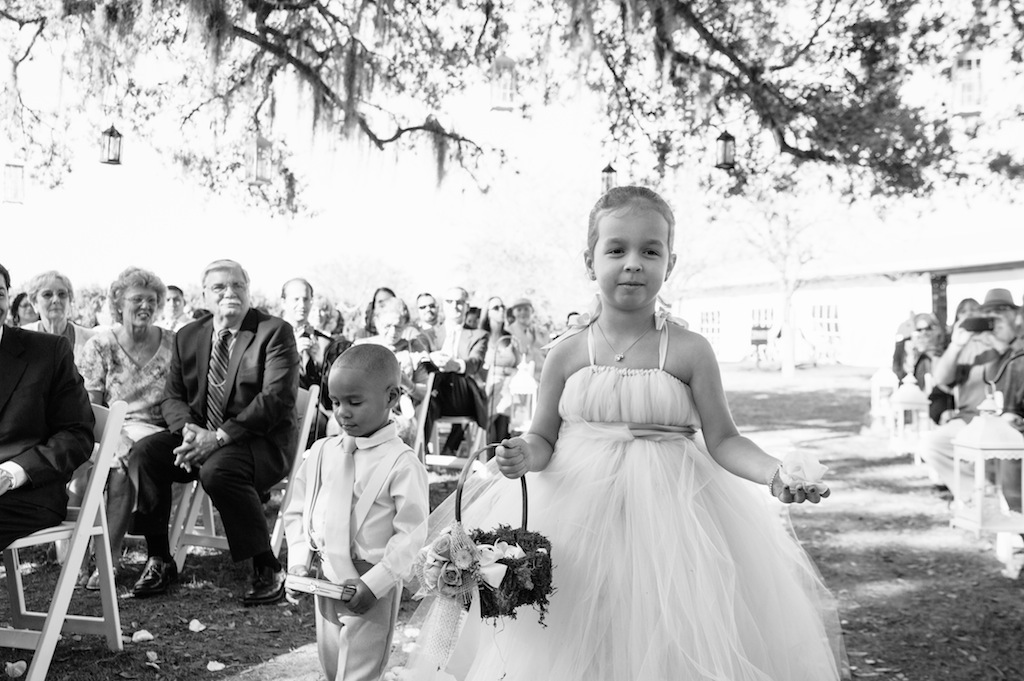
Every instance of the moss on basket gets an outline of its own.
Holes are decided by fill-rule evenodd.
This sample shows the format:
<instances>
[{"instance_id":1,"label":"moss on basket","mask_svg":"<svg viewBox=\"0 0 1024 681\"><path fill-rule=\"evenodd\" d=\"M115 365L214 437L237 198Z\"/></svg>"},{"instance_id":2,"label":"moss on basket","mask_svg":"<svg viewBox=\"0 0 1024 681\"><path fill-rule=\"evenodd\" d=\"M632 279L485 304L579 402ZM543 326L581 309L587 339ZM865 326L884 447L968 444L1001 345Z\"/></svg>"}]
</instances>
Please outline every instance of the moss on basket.
<instances>
[{"instance_id":1,"label":"moss on basket","mask_svg":"<svg viewBox=\"0 0 1024 681\"><path fill-rule=\"evenodd\" d=\"M498 589L494 589L484 583L480 586L480 598L481 614L483 618L508 617L515 620L517 607L530 604L540 613L539 621L543 626L549 603L548 598L553 592L551 552L551 542L539 533L513 528L507 525L501 525L491 531L473 530L470 538L478 545L502 542L518 545L526 555L521 559L502 558L498 562L507 565L508 569Z\"/></svg>"}]
</instances>

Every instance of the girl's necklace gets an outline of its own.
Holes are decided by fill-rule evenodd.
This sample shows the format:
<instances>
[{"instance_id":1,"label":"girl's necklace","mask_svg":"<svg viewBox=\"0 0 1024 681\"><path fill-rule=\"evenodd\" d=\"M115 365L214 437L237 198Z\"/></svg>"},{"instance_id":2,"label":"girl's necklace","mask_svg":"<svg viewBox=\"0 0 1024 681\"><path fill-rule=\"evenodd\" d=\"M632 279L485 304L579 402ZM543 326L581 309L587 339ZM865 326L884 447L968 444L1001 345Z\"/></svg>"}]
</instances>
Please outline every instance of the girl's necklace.
<instances>
[{"instance_id":1,"label":"girl's necklace","mask_svg":"<svg viewBox=\"0 0 1024 681\"><path fill-rule=\"evenodd\" d=\"M607 346L611 349L614 354L614 358L616 362L620 362L624 361L626 353L631 349L652 330L653 326L648 328L627 347L621 352L617 351L611 344L601 326L600 323L595 323L599 331Z\"/></svg>"}]
</instances>

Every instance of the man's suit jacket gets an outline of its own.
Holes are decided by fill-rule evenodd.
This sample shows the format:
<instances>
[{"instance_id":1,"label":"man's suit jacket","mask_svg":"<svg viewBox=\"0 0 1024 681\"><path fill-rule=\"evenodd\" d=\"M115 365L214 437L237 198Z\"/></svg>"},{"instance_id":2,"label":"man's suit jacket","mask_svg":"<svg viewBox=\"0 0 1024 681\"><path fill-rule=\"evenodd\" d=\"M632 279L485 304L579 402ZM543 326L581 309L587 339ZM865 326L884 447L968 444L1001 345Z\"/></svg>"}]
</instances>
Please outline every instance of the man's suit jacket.
<instances>
[{"instance_id":1,"label":"man's suit jacket","mask_svg":"<svg viewBox=\"0 0 1024 681\"><path fill-rule=\"evenodd\" d=\"M0 462L13 461L25 470L28 479L20 489L31 495L31 490L59 483L60 494L44 493L34 502L63 514L68 500L62 488L71 478L75 470L91 456L94 443L93 431L95 420L83 380L75 367L72 346L65 337L6 327L0 342Z\"/></svg>"},{"instance_id":2,"label":"man's suit jacket","mask_svg":"<svg viewBox=\"0 0 1024 681\"><path fill-rule=\"evenodd\" d=\"M484 376L483 371L488 341L488 334L482 330L463 327L461 331L455 358L465 361L465 375L472 377L479 385L483 386Z\"/></svg>"},{"instance_id":3,"label":"man's suit jacket","mask_svg":"<svg viewBox=\"0 0 1024 681\"><path fill-rule=\"evenodd\" d=\"M287 473L296 446L297 422L295 407L299 374L299 360L292 328L280 319L250 308L240 327L232 347L225 379L226 385L223 428L233 443L251 447L259 476L279 480ZM170 431L179 433L188 422L207 428L207 381L212 349L213 316L186 325L177 332L172 360L167 376L162 410Z\"/></svg>"}]
</instances>

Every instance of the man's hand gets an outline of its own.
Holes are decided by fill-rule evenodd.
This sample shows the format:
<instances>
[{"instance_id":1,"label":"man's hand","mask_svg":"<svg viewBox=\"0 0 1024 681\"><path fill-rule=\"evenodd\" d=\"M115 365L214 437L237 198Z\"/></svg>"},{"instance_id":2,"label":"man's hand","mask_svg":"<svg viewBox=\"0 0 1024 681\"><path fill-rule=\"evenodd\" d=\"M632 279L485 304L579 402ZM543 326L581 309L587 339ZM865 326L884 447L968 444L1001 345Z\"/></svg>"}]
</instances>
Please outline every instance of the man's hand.
<instances>
[{"instance_id":1,"label":"man's hand","mask_svg":"<svg viewBox=\"0 0 1024 681\"><path fill-rule=\"evenodd\" d=\"M452 372L458 372L460 368L460 364L457 360L442 352L437 351L430 353L430 360L437 366L439 371L447 373Z\"/></svg>"},{"instance_id":2,"label":"man's hand","mask_svg":"<svg viewBox=\"0 0 1024 681\"><path fill-rule=\"evenodd\" d=\"M184 426L182 433L183 443L172 451L175 455L175 465L190 471L200 466L220 445L217 440L216 432L201 427L194 424L189 423Z\"/></svg>"},{"instance_id":3,"label":"man's hand","mask_svg":"<svg viewBox=\"0 0 1024 681\"><path fill-rule=\"evenodd\" d=\"M14 477L7 471L3 469L0 469L0 496L1 496L8 491L14 488Z\"/></svg>"},{"instance_id":4,"label":"man's hand","mask_svg":"<svg viewBox=\"0 0 1024 681\"><path fill-rule=\"evenodd\" d=\"M375 605L377 598L365 583L360 579L347 580L342 583L343 586L348 586L356 588L355 594L345 602L349 610L358 615L364 614Z\"/></svg>"}]
</instances>

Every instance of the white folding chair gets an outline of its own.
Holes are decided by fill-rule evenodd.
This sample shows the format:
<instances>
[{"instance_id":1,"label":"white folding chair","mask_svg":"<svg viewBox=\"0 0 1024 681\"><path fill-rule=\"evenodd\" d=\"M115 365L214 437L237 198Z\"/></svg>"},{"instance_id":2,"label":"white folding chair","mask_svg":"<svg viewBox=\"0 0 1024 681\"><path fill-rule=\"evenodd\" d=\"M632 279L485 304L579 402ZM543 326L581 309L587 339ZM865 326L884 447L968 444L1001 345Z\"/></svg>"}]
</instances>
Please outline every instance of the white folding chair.
<instances>
[{"instance_id":1,"label":"white folding chair","mask_svg":"<svg viewBox=\"0 0 1024 681\"><path fill-rule=\"evenodd\" d=\"M271 546L275 556L279 556L285 533L283 515L293 495L292 482L305 456L309 437L316 422L320 395L320 386L314 385L307 390L300 389L297 397L296 406L299 416L299 439L288 477L276 485L274 490L283 490L283 496L271 535Z\"/></svg>"},{"instance_id":2,"label":"white folding chair","mask_svg":"<svg viewBox=\"0 0 1024 681\"><path fill-rule=\"evenodd\" d=\"M12 628L0 628L0 646L36 651L25 678L29 681L41 681L45 679L60 633L82 633L105 635L110 651L123 650L118 606L111 560L108 530L103 497L104 487L127 411L127 403L118 400L108 408L96 405L92 406L96 421L93 433L98 444L90 462L84 465L91 466L81 507L68 509L68 519L56 526L40 530L15 541L3 552L11 609ZM47 612L29 611L26 606L18 553L19 549L48 543L59 539L69 540L67 557L61 569ZM89 542L94 536L97 540L95 545L96 561L100 576L101 617L69 615L68 611L79 572L87 555Z\"/></svg>"},{"instance_id":3,"label":"white folding chair","mask_svg":"<svg viewBox=\"0 0 1024 681\"><path fill-rule=\"evenodd\" d=\"M435 375L433 372L427 374L425 394L419 405L417 406L415 415L416 421L416 436L413 449L421 462L425 462L427 453L426 441L427 437L425 430L426 417L429 406Z\"/></svg>"},{"instance_id":4,"label":"white folding chair","mask_svg":"<svg viewBox=\"0 0 1024 681\"><path fill-rule=\"evenodd\" d=\"M213 503L197 480L192 485L191 493L183 497L172 523L172 531L169 539L172 553L179 572L183 569L189 546L200 546L225 550L229 548L226 537L216 531ZM297 443L288 477L272 489L284 489L285 498L280 508L271 537L272 550L279 555L284 535L282 514L291 494L290 483L303 457L310 431L315 423L320 390L319 386L311 386L308 390L299 388L296 400L296 408L299 418Z\"/></svg>"},{"instance_id":5,"label":"white folding chair","mask_svg":"<svg viewBox=\"0 0 1024 681\"><path fill-rule=\"evenodd\" d=\"M431 453L427 453L425 443L422 458L424 465L447 468L462 469L465 463L465 459L457 456L440 454L441 446L441 432L446 426L449 432L451 427L458 425L464 429L464 441L469 443L471 453L480 450L486 443L487 431L480 427L474 418L469 416L443 416L435 419L430 434L424 433L431 443ZM424 400L424 418L426 413L426 404L431 396L428 388L427 396ZM432 387L433 377L436 375L432 373L428 387Z\"/></svg>"}]
</instances>

